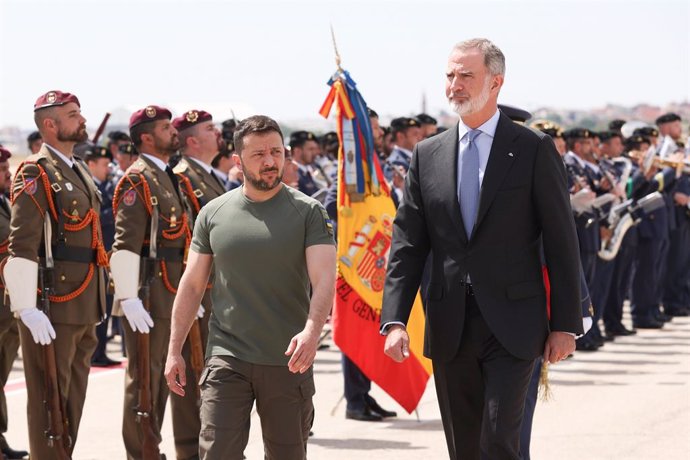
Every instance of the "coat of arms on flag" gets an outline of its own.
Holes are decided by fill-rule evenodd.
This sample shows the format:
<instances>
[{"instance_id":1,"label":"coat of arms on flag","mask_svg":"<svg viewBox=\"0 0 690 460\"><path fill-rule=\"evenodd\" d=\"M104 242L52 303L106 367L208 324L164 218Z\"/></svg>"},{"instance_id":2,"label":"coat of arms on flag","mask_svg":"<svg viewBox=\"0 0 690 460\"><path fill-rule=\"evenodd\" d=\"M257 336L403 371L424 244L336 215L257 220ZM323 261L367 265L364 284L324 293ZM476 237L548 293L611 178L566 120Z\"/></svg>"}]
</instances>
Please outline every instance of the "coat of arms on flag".
<instances>
[{"instance_id":1,"label":"coat of arms on flag","mask_svg":"<svg viewBox=\"0 0 690 460\"><path fill-rule=\"evenodd\" d=\"M338 274L336 299L333 314L333 331L335 343L360 369L366 376L377 384L410 413L416 408L423 394L431 372L431 362L423 356L424 315L418 295L408 323L411 357L402 363L396 363L386 356L383 350L385 338L378 333L384 285L390 249L395 208L373 144L373 135L366 104L349 74L338 65L338 69L328 82L331 89L320 111L321 115L327 118L335 106L338 139L340 143L338 158L338 222L337 229L338 251Z\"/></svg>"}]
</instances>

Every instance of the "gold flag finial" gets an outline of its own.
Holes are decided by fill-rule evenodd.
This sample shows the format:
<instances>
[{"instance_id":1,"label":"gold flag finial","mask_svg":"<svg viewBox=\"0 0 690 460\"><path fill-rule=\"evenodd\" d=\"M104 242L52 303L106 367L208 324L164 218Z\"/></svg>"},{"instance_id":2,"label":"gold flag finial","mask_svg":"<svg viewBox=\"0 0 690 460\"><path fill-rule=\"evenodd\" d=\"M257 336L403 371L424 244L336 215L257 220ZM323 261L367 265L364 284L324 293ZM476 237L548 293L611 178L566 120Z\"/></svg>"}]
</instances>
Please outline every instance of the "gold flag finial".
<instances>
[{"instance_id":1,"label":"gold flag finial","mask_svg":"<svg viewBox=\"0 0 690 460\"><path fill-rule=\"evenodd\" d=\"M335 54L336 63L338 70L342 70L341 65L341 59L338 50L335 37L334 30L332 24L330 26L332 38Z\"/></svg>"}]
</instances>

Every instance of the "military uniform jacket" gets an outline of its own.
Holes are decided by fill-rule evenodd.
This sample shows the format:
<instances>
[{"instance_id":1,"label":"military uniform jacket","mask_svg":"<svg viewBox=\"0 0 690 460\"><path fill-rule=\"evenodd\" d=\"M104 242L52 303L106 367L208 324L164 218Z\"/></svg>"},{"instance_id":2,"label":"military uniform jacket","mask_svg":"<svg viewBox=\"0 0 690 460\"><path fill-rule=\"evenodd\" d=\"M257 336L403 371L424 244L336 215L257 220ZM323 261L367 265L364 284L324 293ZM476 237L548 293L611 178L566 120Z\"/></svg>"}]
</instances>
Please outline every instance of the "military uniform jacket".
<instances>
[{"instance_id":1,"label":"military uniform jacket","mask_svg":"<svg viewBox=\"0 0 690 460\"><path fill-rule=\"evenodd\" d=\"M10 228L10 221L11 215L9 205L9 200L4 199L4 197L0 197L0 263L6 259L8 255L8 251ZM5 299L4 281L0 280L0 321L4 320L12 316L9 305L9 296Z\"/></svg>"},{"instance_id":2,"label":"military uniform jacket","mask_svg":"<svg viewBox=\"0 0 690 460\"><path fill-rule=\"evenodd\" d=\"M213 199L225 193L225 188L217 177L209 173L196 161L184 155L173 171L178 175L181 189L191 207L193 218L196 219L200 209Z\"/></svg>"},{"instance_id":3,"label":"military uniform jacket","mask_svg":"<svg viewBox=\"0 0 690 460\"><path fill-rule=\"evenodd\" d=\"M113 201L113 210L115 217L115 240L112 251L127 250L147 257L149 250L151 219L154 207L158 209L159 217L158 226L156 274L150 292L150 310L152 318L170 318L174 299L182 273L185 250L191 237L187 216L177 182L143 154L139 159L131 165L117 186ZM114 314L121 314L118 301L114 307ZM139 268L144 267L143 258Z\"/></svg>"},{"instance_id":4,"label":"military uniform jacket","mask_svg":"<svg viewBox=\"0 0 690 460\"><path fill-rule=\"evenodd\" d=\"M581 252L590 254L598 252L600 248L600 243L599 220L594 213L586 212L580 214L574 213L574 217L577 231L579 246ZM580 164L575 158L575 154L569 152L564 158L566 170L568 177L568 187L572 190L576 183L586 182L590 189L599 195L598 185L595 181L592 170Z\"/></svg>"},{"instance_id":5,"label":"military uniform jacket","mask_svg":"<svg viewBox=\"0 0 690 460\"><path fill-rule=\"evenodd\" d=\"M54 263L54 294L51 298L51 318L54 323L74 324L79 325L97 323L103 317L105 310L105 277L104 268L107 264L107 257L102 244L99 214L101 203L101 197L84 162L74 156L74 170L44 144L39 152L28 157L19 167L13 181L12 194L12 211L9 241L9 255L42 263L45 256L43 226L46 211L50 215L52 226L52 243Z\"/></svg>"},{"instance_id":6,"label":"military uniform jacket","mask_svg":"<svg viewBox=\"0 0 690 460\"><path fill-rule=\"evenodd\" d=\"M225 188L215 174L211 174L204 169L198 162L184 155L181 160L175 168L174 171L179 177L180 188L186 200L192 215L192 220L195 221L199 213L200 209L212 200L220 196L226 192ZM213 270L210 275L208 289L210 289L213 278ZM190 223L190 228L193 228L193 223ZM210 306L210 297L207 303Z\"/></svg>"},{"instance_id":7,"label":"military uniform jacket","mask_svg":"<svg viewBox=\"0 0 690 460\"><path fill-rule=\"evenodd\" d=\"M112 206L115 184L109 180L106 180L96 185L99 191L103 200L100 213L101 224L104 246L107 251L111 250L114 239L114 234L115 230L114 225L114 219Z\"/></svg>"},{"instance_id":8,"label":"military uniform jacket","mask_svg":"<svg viewBox=\"0 0 690 460\"><path fill-rule=\"evenodd\" d=\"M310 196L314 195L319 189L312 175L307 166L298 164L298 189L303 193Z\"/></svg>"}]
</instances>

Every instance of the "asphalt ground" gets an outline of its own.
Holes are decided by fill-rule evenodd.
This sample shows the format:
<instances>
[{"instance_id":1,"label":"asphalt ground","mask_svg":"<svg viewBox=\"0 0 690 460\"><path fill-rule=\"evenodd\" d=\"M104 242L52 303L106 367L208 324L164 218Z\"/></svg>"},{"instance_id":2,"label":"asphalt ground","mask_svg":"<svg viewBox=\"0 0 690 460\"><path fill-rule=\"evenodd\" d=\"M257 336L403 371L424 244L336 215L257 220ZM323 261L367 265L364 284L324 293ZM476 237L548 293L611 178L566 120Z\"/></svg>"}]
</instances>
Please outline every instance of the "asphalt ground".
<instances>
[{"instance_id":1,"label":"asphalt ground","mask_svg":"<svg viewBox=\"0 0 690 460\"><path fill-rule=\"evenodd\" d=\"M532 458L565 460L602 459L648 460L653 459L690 459L690 318L676 318L662 330L640 330L637 335L619 338L593 353L577 352L575 356L549 368L553 399L537 404L533 430ZM339 350L330 342L330 347L318 352L314 367L317 392L315 398L316 418L308 449L308 458L330 460L371 458L380 459L447 459L444 437L432 379L429 383L416 413L407 414L375 385L371 393L384 408L398 410L398 417L381 422L359 422L344 419L345 404L342 398L343 387ZM121 424L124 372L122 368L92 369L79 436L74 454L74 460L126 458L121 436ZM9 430L6 435L13 448L27 447L26 400L20 356L6 387L9 415ZM249 460L264 458L258 415L253 412L250 438L245 454ZM175 458L169 411L164 421L162 451L171 459ZM108 345L111 358L121 359L119 343L115 340Z\"/></svg>"}]
</instances>

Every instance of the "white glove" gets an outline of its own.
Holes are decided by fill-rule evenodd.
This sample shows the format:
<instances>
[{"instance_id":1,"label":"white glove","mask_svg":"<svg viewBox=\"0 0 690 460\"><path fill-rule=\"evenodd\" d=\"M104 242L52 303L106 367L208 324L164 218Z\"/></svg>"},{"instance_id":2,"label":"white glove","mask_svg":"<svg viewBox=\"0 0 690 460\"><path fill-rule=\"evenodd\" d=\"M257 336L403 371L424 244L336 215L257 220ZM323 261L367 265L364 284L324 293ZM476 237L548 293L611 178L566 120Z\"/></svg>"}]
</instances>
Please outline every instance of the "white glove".
<instances>
[{"instance_id":1,"label":"white glove","mask_svg":"<svg viewBox=\"0 0 690 460\"><path fill-rule=\"evenodd\" d=\"M198 319L202 319L203 318L205 313L205 308L202 306L204 305L200 305L196 315Z\"/></svg>"},{"instance_id":2,"label":"white glove","mask_svg":"<svg viewBox=\"0 0 690 460\"><path fill-rule=\"evenodd\" d=\"M121 307L133 331L143 333L148 333L154 324L150 315L144 308L142 301L137 297L120 301Z\"/></svg>"},{"instance_id":3,"label":"white glove","mask_svg":"<svg viewBox=\"0 0 690 460\"><path fill-rule=\"evenodd\" d=\"M596 197L596 194L589 189L585 188L570 196L571 207L574 211L579 214L586 211L590 208L592 203Z\"/></svg>"},{"instance_id":4,"label":"white glove","mask_svg":"<svg viewBox=\"0 0 690 460\"><path fill-rule=\"evenodd\" d=\"M24 324L30 331L36 344L46 345L50 344L56 337L56 333L50 321L45 313L34 307L32 308L23 309L19 311L19 317Z\"/></svg>"}]
</instances>

